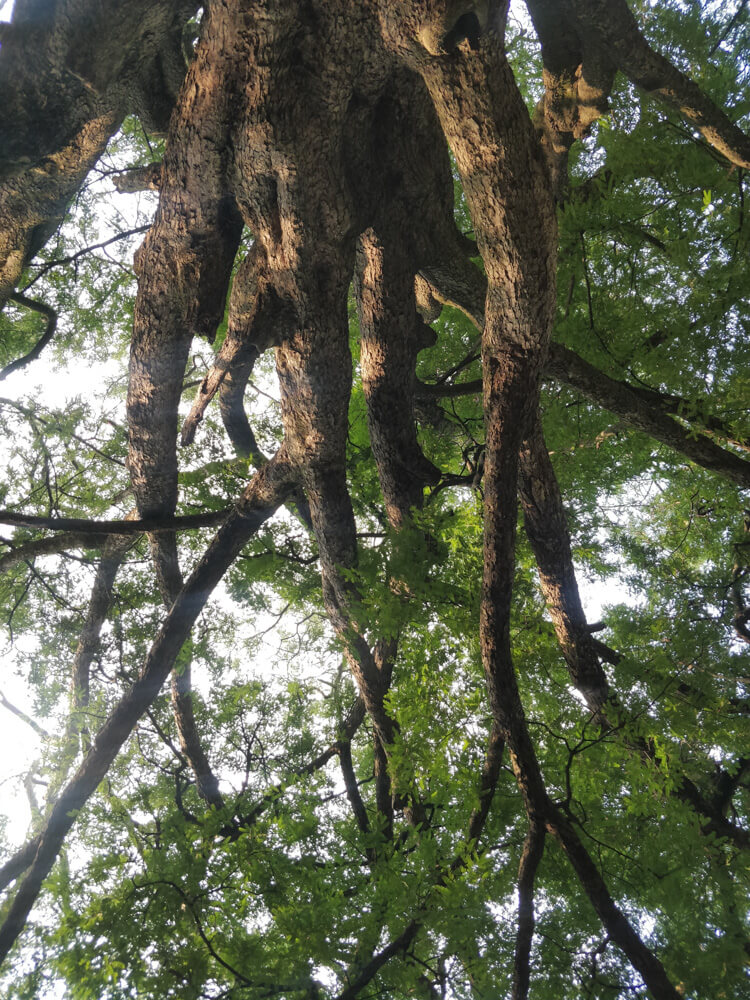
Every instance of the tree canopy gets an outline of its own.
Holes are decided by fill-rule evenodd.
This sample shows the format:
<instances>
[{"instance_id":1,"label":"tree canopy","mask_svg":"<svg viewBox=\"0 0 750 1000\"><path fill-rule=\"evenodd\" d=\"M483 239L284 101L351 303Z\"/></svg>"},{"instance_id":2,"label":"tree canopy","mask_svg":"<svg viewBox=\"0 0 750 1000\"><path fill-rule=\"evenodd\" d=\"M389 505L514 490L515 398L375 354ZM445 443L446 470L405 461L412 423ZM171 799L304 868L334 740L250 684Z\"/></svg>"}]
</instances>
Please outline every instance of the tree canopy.
<instances>
[{"instance_id":1,"label":"tree canopy","mask_svg":"<svg viewBox=\"0 0 750 1000\"><path fill-rule=\"evenodd\" d=\"M6 644L33 696L33 718L0 695L38 734L38 756L25 782L33 815L25 842L6 840L0 874L0 990L5 998L298 1000L732 998L748 995L750 524L749 304L747 176L750 165L747 1L502 0L208 0L16 0L10 23L0 25L0 371L4 480L0 488L0 606ZM70 373L67 404L10 391L19 374L60 364Z\"/></svg>"}]
</instances>

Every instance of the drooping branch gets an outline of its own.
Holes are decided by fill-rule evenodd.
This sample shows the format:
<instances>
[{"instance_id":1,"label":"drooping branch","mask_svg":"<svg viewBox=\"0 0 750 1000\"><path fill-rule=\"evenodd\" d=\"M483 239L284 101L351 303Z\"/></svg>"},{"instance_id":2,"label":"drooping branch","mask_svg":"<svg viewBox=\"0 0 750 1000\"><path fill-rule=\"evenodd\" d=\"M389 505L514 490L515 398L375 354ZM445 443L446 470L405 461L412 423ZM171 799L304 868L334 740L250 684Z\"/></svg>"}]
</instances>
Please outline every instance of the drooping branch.
<instances>
[{"instance_id":1,"label":"drooping branch","mask_svg":"<svg viewBox=\"0 0 750 1000\"><path fill-rule=\"evenodd\" d=\"M26 354L10 363L0 370L0 382L12 373L25 367L38 358L43 350L54 336L58 318L57 313L54 309L39 301L18 293L14 293L8 296L10 300L39 313L46 317L46 326L43 334Z\"/></svg>"},{"instance_id":2,"label":"drooping branch","mask_svg":"<svg viewBox=\"0 0 750 1000\"><path fill-rule=\"evenodd\" d=\"M472 812L468 825L466 840L469 845L475 846L484 828L491 806L501 769L505 743L497 723L493 721L482 771L479 789L479 804Z\"/></svg>"},{"instance_id":3,"label":"drooping branch","mask_svg":"<svg viewBox=\"0 0 750 1000\"><path fill-rule=\"evenodd\" d=\"M367 404L370 438L389 521L397 530L407 523L412 509L421 507L424 484L438 482L440 472L425 458L417 441L413 405L413 389L417 352L428 343L429 330L417 314L414 298L414 277L408 262L397 256L394 236L384 245L375 231L369 229L360 238L357 254L357 275L355 284L361 333L361 369L363 390Z\"/></svg>"},{"instance_id":4,"label":"drooping branch","mask_svg":"<svg viewBox=\"0 0 750 1000\"><path fill-rule=\"evenodd\" d=\"M283 447L270 463L258 472L244 492L233 513L220 530L189 578L169 613L150 650L137 681L117 705L95 738L91 749L73 777L56 801L41 833L27 873L17 890L0 930L0 963L4 960L20 933L67 834L74 823L77 814L95 790L139 719L157 696L196 620L216 585L248 540L277 510L293 487L292 469ZM34 848L29 845L14 860L11 877L19 877L18 865L28 858Z\"/></svg>"},{"instance_id":5,"label":"drooping branch","mask_svg":"<svg viewBox=\"0 0 750 1000\"><path fill-rule=\"evenodd\" d=\"M524 514L526 531L538 565L541 585L561 650L568 666L572 682L596 717L600 717L609 695L607 678L601 666L580 598L572 557L569 530L558 483L545 445L540 414L536 421L520 452L520 483L519 494Z\"/></svg>"},{"instance_id":6,"label":"drooping branch","mask_svg":"<svg viewBox=\"0 0 750 1000\"><path fill-rule=\"evenodd\" d=\"M445 36L444 5L403 3L397 11L383 1L380 6L381 21L395 47L419 68L432 96L459 168L488 278L488 288L482 344L486 443L484 483L484 568L481 606L480 641L492 716L509 749L512 764L530 822L543 823L565 844L581 881L605 923L658 1000L677 1000L679 995L668 981L663 968L612 902L592 861L570 827L549 821L558 814L548 796L525 720L510 648L510 605L515 567L515 517L518 453L532 425L544 355L554 319L556 228L552 202L534 133L505 56L491 30L473 46L467 42L447 57L441 53L440 39ZM487 26L493 25L491 9Z\"/></svg>"},{"instance_id":7,"label":"drooping branch","mask_svg":"<svg viewBox=\"0 0 750 1000\"><path fill-rule=\"evenodd\" d=\"M366 834L371 830L365 806L360 793L352 763L351 744L347 741L340 743L338 753L341 771L348 799L357 823L361 833Z\"/></svg>"},{"instance_id":8,"label":"drooping branch","mask_svg":"<svg viewBox=\"0 0 750 1000\"><path fill-rule=\"evenodd\" d=\"M241 264L235 276L229 301L228 323L226 337L211 369L202 382L190 412L182 427L181 441L184 446L192 443L199 423L212 399L229 378L238 400L236 404L232 395L232 405L241 404L242 395L256 359L267 349L279 343L285 330L293 323L293 312L276 291L263 248L256 242Z\"/></svg>"},{"instance_id":9,"label":"drooping branch","mask_svg":"<svg viewBox=\"0 0 750 1000\"><path fill-rule=\"evenodd\" d=\"M192 698L191 665L189 650L182 656L171 672L171 700L182 753L189 763L194 775L198 793L208 804L220 809L224 804L217 778L212 769L196 723ZM150 536L153 560L164 606L167 611L174 605L184 587L184 582L179 564L175 532Z\"/></svg>"}]
</instances>

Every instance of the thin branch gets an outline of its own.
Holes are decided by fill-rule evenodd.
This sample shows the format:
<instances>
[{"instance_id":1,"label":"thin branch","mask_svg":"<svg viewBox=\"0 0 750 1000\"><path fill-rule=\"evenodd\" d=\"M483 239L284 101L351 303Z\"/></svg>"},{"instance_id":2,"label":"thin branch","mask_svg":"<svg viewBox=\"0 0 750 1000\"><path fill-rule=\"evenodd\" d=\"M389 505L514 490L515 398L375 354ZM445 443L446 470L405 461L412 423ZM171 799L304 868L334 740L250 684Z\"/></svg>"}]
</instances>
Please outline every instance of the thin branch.
<instances>
[{"instance_id":1,"label":"thin branch","mask_svg":"<svg viewBox=\"0 0 750 1000\"><path fill-rule=\"evenodd\" d=\"M8 296L10 300L45 316L47 320L45 331L28 353L10 363L0 370L0 381L4 380L12 373L25 367L39 357L42 351L51 340L55 333L58 317L56 310L39 301L31 299L20 293L13 293Z\"/></svg>"},{"instance_id":2,"label":"thin branch","mask_svg":"<svg viewBox=\"0 0 750 1000\"><path fill-rule=\"evenodd\" d=\"M131 236L147 232L151 227L151 223L120 232L106 240L82 249L68 256L46 262L23 290L25 292L35 284L49 271L56 267L75 262L82 257L98 249L102 249Z\"/></svg>"},{"instance_id":3,"label":"thin branch","mask_svg":"<svg viewBox=\"0 0 750 1000\"><path fill-rule=\"evenodd\" d=\"M232 514L232 508L224 508L219 510L200 514L166 517L153 516L134 521L126 520L96 521L87 519L64 517L45 517L33 515L26 515L16 511L0 510L0 523L18 526L76 533L80 535L104 535L115 534L132 535L147 532L163 532L179 530L189 530L215 526L227 520Z\"/></svg>"},{"instance_id":4,"label":"thin branch","mask_svg":"<svg viewBox=\"0 0 750 1000\"><path fill-rule=\"evenodd\" d=\"M98 734L91 749L73 778L59 796L42 831L37 852L25 877L18 888L0 929L0 961L4 960L23 929L44 882L77 815L107 773L110 766L140 718L157 696L196 620L213 590L250 537L273 515L293 487L291 467L282 448L271 462L253 478L233 512L219 531L189 578L161 628L147 656L138 680L120 700Z\"/></svg>"},{"instance_id":5,"label":"thin branch","mask_svg":"<svg viewBox=\"0 0 750 1000\"><path fill-rule=\"evenodd\" d=\"M384 965L394 956L407 950L413 941L420 926L416 920L412 920L401 934L379 952L362 968L357 976L343 992L335 1000L353 1000L370 982Z\"/></svg>"},{"instance_id":6,"label":"thin branch","mask_svg":"<svg viewBox=\"0 0 750 1000\"><path fill-rule=\"evenodd\" d=\"M8 700L2 691L0 691L0 704L24 722L36 732L40 737L48 738L49 736L46 730L35 721L32 717L28 715Z\"/></svg>"},{"instance_id":7,"label":"thin branch","mask_svg":"<svg viewBox=\"0 0 750 1000\"><path fill-rule=\"evenodd\" d=\"M524 844L519 865L518 884L518 922L514 961L512 1000L527 1000L530 980L530 954L535 924L534 905L534 885L537 869L543 855L546 831L543 824L531 822Z\"/></svg>"}]
</instances>

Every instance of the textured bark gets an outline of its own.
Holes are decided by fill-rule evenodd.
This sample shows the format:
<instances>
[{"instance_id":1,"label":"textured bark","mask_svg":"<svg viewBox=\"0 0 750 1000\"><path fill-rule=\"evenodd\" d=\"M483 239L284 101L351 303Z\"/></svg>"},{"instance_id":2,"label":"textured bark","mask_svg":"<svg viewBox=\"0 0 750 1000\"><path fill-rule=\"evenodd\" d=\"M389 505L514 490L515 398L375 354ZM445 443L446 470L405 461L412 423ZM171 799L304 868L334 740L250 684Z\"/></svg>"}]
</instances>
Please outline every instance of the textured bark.
<instances>
[{"instance_id":1,"label":"textured bark","mask_svg":"<svg viewBox=\"0 0 750 1000\"><path fill-rule=\"evenodd\" d=\"M397 530L408 521L412 508L421 508L424 485L439 481L440 473L424 456L417 442L413 404L415 369L418 350L430 344L426 334L431 334L417 313L414 295L414 276L407 260L399 259L396 250L398 244L392 233L387 245L382 244L373 230L369 230L360 238L356 286L361 336L361 353L360 360L363 390L367 404L369 433L389 521Z\"/></svg>"},{"instance_id":2,"label":"textured bark","mask_svg":"<svg viewBox=\"0 0 750 1000\"><path fill-rule=\"evenodd\" d=\"M562 196L568 177L568 153L574 141L584 137L595 120L607 111L607 99L614 81L615 69L605 48L587 45L585 36L579 32L569 4L563 0L527 0L527 6L541 44L545 93L537 108L535 119L557 195Z\"/></svg>"},{"instance_id":3,"label":"textured bark","mask_svg":"<svg viewBox=\"0 0 750 1000\"><path fill-rule=\"evenodd\" d=\"M641 88L659 98L682 115L690 125L700 131L709 143L735 165L750 169L750 139L703 92L698 86L664 57L649 46L625 0L569 0L583 34L600 51L607 51L619 69Z\"/></svg>"},{"instance_id":4,"label":"textured bark","mask_svg":"<svg viewBox=\"0 0 750 1000\"><path fill-rule=\"evenodd\" d=\"M514 566L515 516L518 452L536 403L539 376L554 315L556 225L551 192L531 123L496 34L484 35L475 51L466 42L449 59L440 55L437 40L445 35L441 4L404 4L398 14L383 4L380 15L392 43L420 70L433 100L462 178L488 280L482 350L487 445L485 467L485 563L480 634L492 714L507 745L529 811L546 796L539 775L519 766L519 755L536 761L527 733L510 654L509 619Z\"/></svg>"},{"instance_id":5,"label":"textured bark","mask_svg":"<svg viewBox=\"0 0 750 1000\"><path fill-rule=\"evenodd\" d=\"M139 114L148 128L164 130L186 68L180 46L183 25L197 7L191 2L131 0L127 3L62 0L40 6L35 0L17 0L11 25L4 25L0 53L0 90L4 95L0 121L0 305L19 281L23 267L36 254L60 223L71 200L127 112Z\"/></svg>"},{"instance_id":6,"label":"textured bark","mask_svg":"<svg viewBox=\"0 0 750 1000\"><path fill-rule=\"evenodd\" d=\"M0 55L0 84L13 80L4 120L17 130L0 149L0 298L10 293L25 261L42 244L125 111L134 109L162 129L173 107L164 162L119 178L119 190L159 189L158 216L135 261L139 279L128 396L129 469L140 520L95 522L0 513L0 521L67 532L67 545L90 539L104 550L74 673L81 710L85 707L89 668L120 552L133 532L149 531L157 579L168 614L135 685L106 721L78 772L55 803L43 832L0 869L6 884L28 869L0 929L0 958L16 939L70 827L170 672L181 747L206 802L223 805L192 708L189 664L173 670L200 608L246 541L280 504L293 498L318 543L324 603L361 694L338 742L295 774L310 774L338 754L346 792L362 835L376 827L357 783L349 740L367 712L373 726L376 823L395 853L394 810L401 807L423 841L432 836L402 755L391 751L399 731L386 702L398 649L397 636L378 636L359 608L356 526L347 485L346 449L352 368L347 303L353 276L359 316L362 378L370 438L387 516L395 539L439 473L419 448L414 397L483 392L486 439L483 485L485 530L480 639L492 724L465 844L453 859L438 861L433 887L462 870L485 830L506 746L530 827L519 870L519 919L513 996L528 995L535 873L547 832L561 845L611 939L621 948L657 999L677 997L659 962L618 907L569 816L551 801L527 722L509 642L518 493L548 605L572 681L602 721L609 687L578 596L563 504L538 421L539 377L556 377L693 460L747 487L750 464L670 418L665 398L614 381L550 339L555 311L556 203L566 183L568 150L605 108L616 64L648 90L669 100L735 163L747 163L747 140L685 77L649 49L621 0L528 0L543 50L545 95L532 124L502 48L506 4L421 0L333 0L208 2L200 41L175 104L176 85L184 75L176 41L189 4L21 0ZM227 311L227 334L181 432L189 444L214 394L234 448L260 468L236 508L207 516L178 518L177 414L192 337L212 338ZM416 387L415 364L441 300L462 308L482 332L483 383L449 384L471 361L456 366L440 386ZM243 395L258 356L275 347L285 443L269 463L260 452L245 413ZM339 1000L360 995L390 960L412 949L429 904L420 904L395 929L372 922L362 937L370 942ZM223 523L202 561L184 584L178 560L177 531L208 520ZM682 795L707 817L712 831L724 835L731 792L711 797L686 781ZM455 231L448 139L476 229L476 246ZM276 800L283 783L220 833L234 840ZM243 224L253 240L228 292ZM27 554L49 551L45 542L19 546ZM486 274L468 260L479 250Z\"/></svg>"},{"instance_id":7,"label":"textured bark","mask_svg":"<svg viewBox=\"0 0 750 1000\"><path fill-rule=\"evenodd\" d=\"M184 370L192 337L199 334L212 339L223 314L232 262L240 241L241 221L226 184L229 154L226 145L227 130L235 112L237 64L241 56L230 42L235 27L222 6L209 10L206 25L172 120L162 174L159 208L155 222L135 260L139 283L131 351L128 401L129 469L136 502L142 516L173 514L177 495L176 435L178 406Z\"/></svg>"}]
</instances>

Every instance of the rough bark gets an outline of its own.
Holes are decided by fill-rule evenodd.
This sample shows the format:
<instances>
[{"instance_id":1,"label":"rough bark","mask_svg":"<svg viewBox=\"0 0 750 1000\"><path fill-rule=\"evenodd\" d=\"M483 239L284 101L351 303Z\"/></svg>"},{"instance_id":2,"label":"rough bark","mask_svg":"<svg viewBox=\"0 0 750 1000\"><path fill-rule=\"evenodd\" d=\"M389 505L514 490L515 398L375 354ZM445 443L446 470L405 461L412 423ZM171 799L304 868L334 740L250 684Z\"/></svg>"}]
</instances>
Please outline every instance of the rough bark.
<instances>
[{"instance_id":1,"label":"rough bark","mask_svg":"<svg viewBox=\"0 0 750 1000\"><path fill-rule=\"evenodd\" d=\"M5 95L0 114L0 305L19 282L22 270L59 225L70 201L127 113L138 113L148 129L165 130L186 67L180 47L183 25L197 7L191 2L132 0L128 3L61 0L41 6L33 0L17 0L11 25L4 25L0 55L0 91Z\"/></svg>"},{"instance_id":2,"label":"rough bark","mask_svg":"<svg viewBox=\"0 0 750 1000\"><path fill-rule=\"evenodd\" d=\"M411 509L421 507L424 485L439 481L440 473L424 456L417 442L413 402L416 359L418 351L429 344L429 330L418 315L414 297L414 276L407 260L399 259L395 234L390 233L388 243L384 245L373 230L367 230L359 240L356 287L361 337L361 353L360 360L363 390L367 404L369 433L389 521L398 530L409 520Z\"/></svg>"},{"instance_id":3,"label":"rough bark","mask_svg":"<svg viewBox=\"0 0 750 1000\"><path fill-rule=\"evenodd\" d=\"M690 125L700 131L709 143L735 165L750 169L750 140L698 86L664 57L649 46L625 0L569 0L583 36L589 38L598 50L607 52L620 70L641 88L659 98L682 115Z\"/></svg>"},{"instance_id":4,"label":"rough bark","mask_svg":"<svg viewBox=\"0 0 750 1000\"><path fill-rule=\"evenodd\" d=\"M664 399L614 381L550 339L555 316L556 200L565 185L568 148L604 109L616 64L646 89L669 100L736 164L747 164L747 140L690 82L648 47L623 2L528 0L543 49L545 96L532 124L502 48L506 4L386 0L208 3L200 42L173 110L164 161L118 183L122 191L144 184L161 192L157 219L135 261L139 279L128 398L129 467L140 520L95 522L0 512L5 522L60 531L105 547L75 668L78 699L84 707L91 659L120 552L133 532L148 531L167 617L137 681L103 726L84 762L54 806L43 831L0 870L6 884L28 869L0 929L0 959L15 941L66 834L169 672L180 741L205 801L223 805L193 714L188 668L173 670L191 628L212 589L247 540L281 503L293 496L318 540L324 606L343 646L361 695L339 741L296 774L308 774L338 754L346 792L360 833L371 834L373 825L356 778L349 740L366 711L373 725L375 802L388 850L398 850L393 807L402 806L421 837L431 835L408 774L396 773L392 748L399 730L386 705L397 652L397 636L374 636L359 607L356 527L347 485L347 416L352 373L346 300L354 274L361 335L361 368L370 437L388 521L396 539L438 473L419 448L414 396L483 392L486 439L483 486L485 531L480 636L492 728L463 851L437 869L434 887L463 867L485 829L506 745L530 828L519 870L519 920L513 995L520 1000L528 991L535 872L547 832L561 845L611 939L621 948L657 999L678 997L659 962L620 910L567 813L551 801L527 722L509 640L518 492L557 634L573 682L599 717L609 695L601 645L591 638L577 590L564 508L539 423L538 398L542 374L559 379L699 463L747 487L750 464L670 418ZM124 112L134 107L164 126L184 69L174 43L189 6L162 3L20 0L0 58L0 84L18 72L5 117L19 130L0 151L0 224L7 222L0 300L47 235ZM235 508L207 516L223 526L186 584L178 562L176 530L206 524L206 517L177 518L177 411L192 337L212 339L228 307L228 333L182 430L187 444L215 393L234 448L261 468ZM440 300L461 307L481 329L482 384L447 383L418 388L413 372ZM281 391L284 445L270 463L260 454L244 410L243 395L257 356L273 345ZM353 1000L393 957L413 947L426 909L418 906L384 948L372 940L339 1000ZM452 149L476 230L476 247L455 231L453 185L445 138ZM686 782L683 793L721 834L734 784L712 797ZM280 786L221 834L234 839L271 805ZM254 240L226 299L243 223ZM468 259L478 248L487 277ZM367 936L393 933L373 923Z\"/></svg>"}]
</instances>

